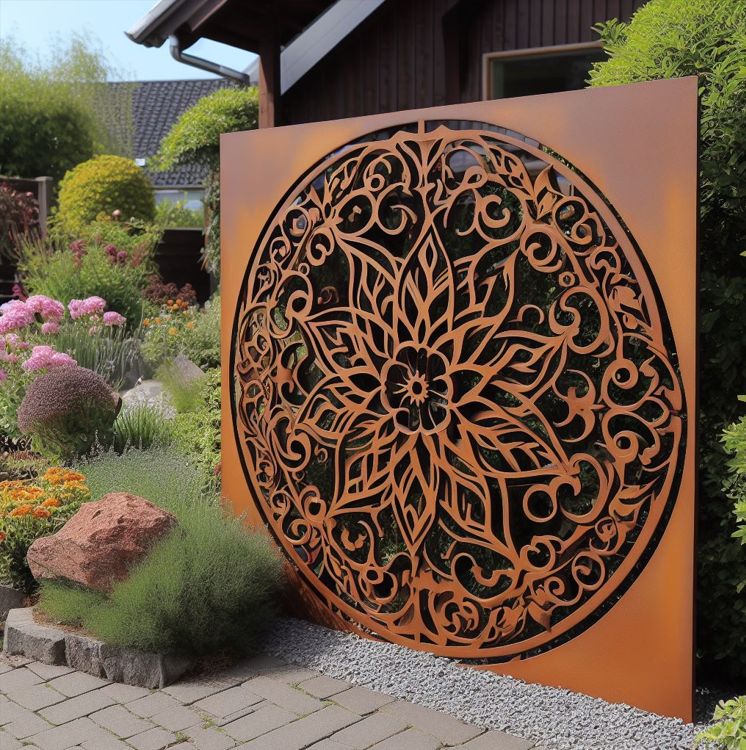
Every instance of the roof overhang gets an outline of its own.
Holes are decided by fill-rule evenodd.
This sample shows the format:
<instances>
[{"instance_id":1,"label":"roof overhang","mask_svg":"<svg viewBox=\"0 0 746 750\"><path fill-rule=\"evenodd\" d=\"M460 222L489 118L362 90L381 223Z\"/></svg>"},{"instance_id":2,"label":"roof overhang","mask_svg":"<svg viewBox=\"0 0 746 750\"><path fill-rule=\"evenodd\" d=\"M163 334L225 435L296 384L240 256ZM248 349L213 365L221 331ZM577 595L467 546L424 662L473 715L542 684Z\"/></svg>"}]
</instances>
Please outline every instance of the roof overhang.
<instances>
[{"instance_id":1,"label":"roof overhang","mask_svg":"<svg viewBox=\"0 0 746 750\"><path fill-rule=\"evenodd\" d=\"M282 52L280 57L281 81L281 93L283 94L301 78L328 53L386 1L384 0L338 0L329 9L300 34L296 36ZM259 60L255 60L244 71L255 83L258 79Z\"/></svg>"},{"instance_id":2,"label":"roof overhang","mask_svg":"<svg viewBox=\"0 0 746 750\"><path fill-rule=\"evenodd\" d=\"M170 37L175 36L179 39L182 50L187 48L201 37L256 53L266 46L267 40L271 39L283 46L290 42L333 4L332 0L228 0L161 0L125 33L136 43L151 47L159 47Z\"/></svg>"}]
</instances>

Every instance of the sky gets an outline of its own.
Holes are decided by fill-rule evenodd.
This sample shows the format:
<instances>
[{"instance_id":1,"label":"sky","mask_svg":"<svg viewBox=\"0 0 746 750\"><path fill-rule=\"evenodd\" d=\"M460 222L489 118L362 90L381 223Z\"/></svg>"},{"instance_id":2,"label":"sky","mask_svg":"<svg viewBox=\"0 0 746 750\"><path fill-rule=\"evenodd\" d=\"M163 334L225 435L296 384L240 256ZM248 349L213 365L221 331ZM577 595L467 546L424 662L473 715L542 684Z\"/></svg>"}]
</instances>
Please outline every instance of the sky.
<instances>
[{"instance_id":1,"label":"sky","mask_svg":"<svg viewBox=\"0 0 746 750\"><path fill-rule=\"evenodd\" d=\"M44 54L47 46L57 38L63 43L75 32L86 32L102 46L111 65L121 72L119 80L155 80L213 78L217 76L177 62L171 58L167 42L161 48L148 48L134 43L123 33L156 4L156 0L0 0L0 39L13 39L34 56ZM189 53L242 71L255 58L253 54L210 41L201 40L188 49Z\"/></svg>"}]
</instances>

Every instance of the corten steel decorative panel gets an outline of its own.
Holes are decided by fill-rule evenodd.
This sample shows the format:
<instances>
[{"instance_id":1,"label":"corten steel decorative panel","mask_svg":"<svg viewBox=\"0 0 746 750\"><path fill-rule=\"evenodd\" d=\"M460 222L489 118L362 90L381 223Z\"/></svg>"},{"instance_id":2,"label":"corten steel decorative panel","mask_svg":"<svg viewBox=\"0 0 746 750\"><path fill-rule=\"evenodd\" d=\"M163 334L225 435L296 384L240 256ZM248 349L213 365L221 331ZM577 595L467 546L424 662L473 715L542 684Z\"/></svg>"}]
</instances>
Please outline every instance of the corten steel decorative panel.
<instances>
[{"instance_id":1,"label":"corten steel decorative panel","mask_svg":"<svg viewBox=\"0 0 746 750\"><path fill-rule=\"evenodd\" d=\"M688 717L691 707L692 475L696 270L696 89L691 80L406 113L225 138L226 262L240 256L230 276L227 386L234 451L226 456L228 494L241 506L249 501L286 554L317 619L477 665L617 698L617 694L582 681L588 666L568 657L612 618L606 650L627 648L612 632L635 625L617 610L636 593L653 608L637 639L673 638L681 645L670 675L688 674L684 693L650 704L635 697L636 674L629 675L629 702ZM661 105L648 106L653 89L667 100L684 91L676 107L682 119L662 151L676 150L681 166L664 158L668 190L651 191L643 214L619 202L661 169L660 158L603 172L573 144L579 133L629 156L651 148L622 133L603 133L595 109L618 111L631 101L654 123ZM661 585L644 579L654 562L666 564L662 541L674 534L682 545L679 570ZM654 616L673 590L684 589L676 611L684 637ZM232 164L251 171L260 152L272 175L266 203L253 201L267 186L263 168L247 181ZM652 207L660 236L654 245L637 231ZM540 126L550 111L566 118L588 107L584 122ZM677 270L654 263L662 242L677 253ZM235 237L240 211L253 211L248 234ZM675 513L685 517L686 531L670 528ZM691 230L687 237L674 229L676 221ZM683 313L683 337L673 323Z\"/></svg>"}]
</instances>

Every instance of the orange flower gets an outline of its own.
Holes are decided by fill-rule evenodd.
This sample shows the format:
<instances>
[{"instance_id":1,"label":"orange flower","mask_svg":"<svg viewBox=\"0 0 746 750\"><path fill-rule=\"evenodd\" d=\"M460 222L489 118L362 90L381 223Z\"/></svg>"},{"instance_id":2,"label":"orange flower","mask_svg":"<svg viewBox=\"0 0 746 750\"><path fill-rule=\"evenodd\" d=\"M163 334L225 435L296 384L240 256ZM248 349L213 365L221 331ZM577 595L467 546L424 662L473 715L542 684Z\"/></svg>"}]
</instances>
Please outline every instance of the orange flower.
<instances>
[{"instance_id":1,"label":"orange flower","mask_svg":"<svg viewBox=\"0 0 746 750\"><path fill-rule=\"evenodd\" d=\"M169 330L169 335L173 335L172 336L177 334L177 329L173 327L172 326Z\"/></svg>"},{"instance_id":2,"label":"orange flower","mask_svg":"<svg viewBox=\"0 0 746 750\"><path fill-rule=\"evenodd\" d=\"M5 541L6 537L5 533L1 532L0 533L0 544L1 544Z\"/></svg>"},{"instance_id":3,"label":"orange flower","mask_svg":"<svg viewBox=\"0 0 746 750\"><path fill-rule=\"evenodd\" d=\"M195 323L191 321L187 323L187 328L192 329L194 328Z\"/></svg>"},{"instance_id":4,"label":"orange flower","mask_svg":"<svg viewBox=\"0 0 746 750\"><path fill-rule=\"evenodd\" d=\"M51 512L47 509L43 507L38 507L33 510L33 516L36 518L48 518L51 516Z\"/></svg>"},{"instance_id":5,"label":"orange flower","mask_svg":"<svg viewBox=\"0 0 746 750\"><path fill-rule=\"evenodd\" d=\"M79 482L84 480L85 476L79 473L71 471L69 471L64 474L63 479L67 482Z\"/></svg>"},{"instance_id":6,"label":"orange flower","mask_svg":"<svg viewBox=\"0 0 746 750\"><path fill-rule=\"evenodd\" d=\"M26 504L18 507L11 511L10 515L14 517L23 516L27 515L32 512L34 506L28 505L30 504Z\"/></svg>"},{"instance_id":7,"label":"orange flower","mask_svg":"<svg viewBox=\"0 0 746 750\"><path fill-rule=\"evenodd\" d=\"M50 497L43 501L42 506L47 508L52 507L59 507L61 504L57 498L53 497Z\"/></svg>"},{"instance_id":8,"label":"orange flower","mask_svg":"<svg viewBox=\"0 0 746 750\"><path fill-rule=\"evenodd\" d=\"M156 317L154 321L156 325L160 325L161 321L162 320L158 317Z\"/></svg>"},{"instance_id":9,"label":"orange flower","mask_svg":"<svg viewBox=\"0 0 746 750\"><path fill-rule=\"evenodd\" d=\"M143 320L143 326L146 327L150 326L150 319L147 318Z\"/></svg>"}]
</instances>

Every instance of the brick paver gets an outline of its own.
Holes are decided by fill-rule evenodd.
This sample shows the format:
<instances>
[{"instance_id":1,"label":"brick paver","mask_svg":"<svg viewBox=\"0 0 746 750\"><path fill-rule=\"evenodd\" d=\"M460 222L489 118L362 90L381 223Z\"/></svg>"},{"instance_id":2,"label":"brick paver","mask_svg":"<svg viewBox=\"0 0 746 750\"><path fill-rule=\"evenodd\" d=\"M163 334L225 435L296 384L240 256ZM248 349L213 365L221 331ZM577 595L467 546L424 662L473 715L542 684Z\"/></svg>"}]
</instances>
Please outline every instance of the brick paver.
<instances>
[{"instance_id":1,"label":"brick paver","mask_svg":"<svg viewBox=\"0 0 746 750\"><path fill-rule=\"evenodd\" d=\"M457 719L447 714L403 701L397 701L381 708L381 712L399 719L426 733L435 737L447 745L455 745L464 743L484 732L483 729L465 724Z\"/></svg>"},{"instance_id":2,"label":"brick paver","mask_svg":"<svg viewBox=\"0 0 746 750\"><path fill-rule=\"evenodd\" d=\"M63 667L50 666L3 654L0 658L0 750L234 750L447 750L537 750L531 742L466 724L444 713L395 699L390 696L264 655L247 660L219 673L190 678L158 691L117 684Z\"/></svg>"}]
</instances>

